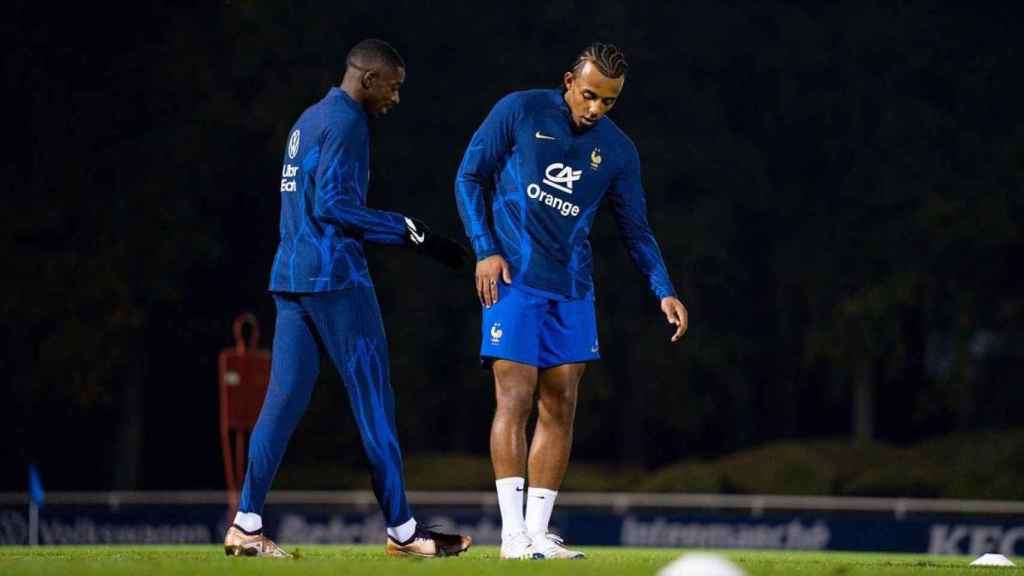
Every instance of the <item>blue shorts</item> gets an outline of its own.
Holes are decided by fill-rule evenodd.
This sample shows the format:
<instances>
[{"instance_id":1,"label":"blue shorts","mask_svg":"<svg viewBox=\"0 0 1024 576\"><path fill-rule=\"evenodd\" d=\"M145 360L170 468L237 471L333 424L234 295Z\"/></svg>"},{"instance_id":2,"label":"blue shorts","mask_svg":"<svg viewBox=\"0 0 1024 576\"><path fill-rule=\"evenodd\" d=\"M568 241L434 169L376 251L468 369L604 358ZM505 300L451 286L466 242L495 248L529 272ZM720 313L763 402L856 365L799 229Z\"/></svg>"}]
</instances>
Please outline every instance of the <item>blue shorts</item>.
<instances>
[{"instance_id":1,"label":"blue shorts","mask_svg":"<svg viewBox=\"0 0 1024 576\"><path fill-rule=\"evenodd\" d=\"M560 301L547 298L512 286L499 284L499 300L490 308L483 307L482 336L480 354L483 365L488 366L496 359L504 359L544 369L564 364L585 362L600 359L594 302L589 300Z\"/></svg>"}]
</instances>

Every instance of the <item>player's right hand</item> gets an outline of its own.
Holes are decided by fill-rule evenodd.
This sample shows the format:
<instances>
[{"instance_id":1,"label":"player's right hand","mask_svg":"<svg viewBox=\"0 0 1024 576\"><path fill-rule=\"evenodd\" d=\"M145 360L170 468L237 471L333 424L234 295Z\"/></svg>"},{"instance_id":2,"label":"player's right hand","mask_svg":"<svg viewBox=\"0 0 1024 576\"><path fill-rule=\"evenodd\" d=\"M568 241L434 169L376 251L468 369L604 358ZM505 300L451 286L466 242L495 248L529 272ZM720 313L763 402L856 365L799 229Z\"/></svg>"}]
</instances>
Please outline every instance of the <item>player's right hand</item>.
<instances>
[{"instance_id":1,"label":"player's right hand","mask_svg":"<svg viewBox=\"0 0 1024 576\"><path fill-rule=\"evenodd\" d=\"M498 284L499 280L507 284L511 284L511 273L507 262L502 256L497 254L485 258L477 262L475 278L478 297L482 305L489 308L498 301Z\"/></svg>"}]
</instances>

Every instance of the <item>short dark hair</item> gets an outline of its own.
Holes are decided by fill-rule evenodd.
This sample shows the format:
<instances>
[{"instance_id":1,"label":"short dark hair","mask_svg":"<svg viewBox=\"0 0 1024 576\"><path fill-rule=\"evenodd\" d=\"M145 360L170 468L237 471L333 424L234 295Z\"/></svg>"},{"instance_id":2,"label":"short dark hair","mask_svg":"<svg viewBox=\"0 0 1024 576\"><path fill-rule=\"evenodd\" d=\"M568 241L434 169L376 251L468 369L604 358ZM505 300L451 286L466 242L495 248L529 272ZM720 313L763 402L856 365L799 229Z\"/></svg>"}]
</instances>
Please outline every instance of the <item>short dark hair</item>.
<instances>
[{"instance_id":1,"label":"short dark hair","mask_svg":"<svg viewBox=\"0 0 1024 576\"><path fill-rule=\"evenodd\" d=\"M605 77L612 78L618 78L625 75L628 69L628 64L622 51L615 45L598 42L594 42L588 46L580 53L572 67L574 73L580 72L587 61L592 62Z\"/></svg>"},{"instance_id":2,"label":"short dark hair","mask_svg":"<svg viewBox=\"0 0 1024 576\"><path fill-rule=\"evenodd\" d=\"M372 68L383 64L396 69L405 67L405 63L399 53L388 43L379 39L371 38L362 40L350 49L347 56L346 65L360 69Z\"/></svg>"}]
</instances>

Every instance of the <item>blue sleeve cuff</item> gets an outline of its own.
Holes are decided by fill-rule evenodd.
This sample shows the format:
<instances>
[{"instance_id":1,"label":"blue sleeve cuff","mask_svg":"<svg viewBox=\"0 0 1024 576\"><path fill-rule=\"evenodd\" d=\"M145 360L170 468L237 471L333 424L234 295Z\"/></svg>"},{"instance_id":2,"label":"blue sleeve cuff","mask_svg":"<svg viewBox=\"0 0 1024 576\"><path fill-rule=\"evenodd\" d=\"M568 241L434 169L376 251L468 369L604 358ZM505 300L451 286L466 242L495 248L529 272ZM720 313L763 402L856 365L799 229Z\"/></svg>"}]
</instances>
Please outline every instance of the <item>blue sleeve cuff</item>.
<instances>
[{"instance_id":1,"label":"blue sleeve cuff","mask_svg":"<svg viewBox=\"0 0 1024 576\"><path fill-rule=\"evenodd\" d=\"M677 294L673 286L667 286L669 287L662 288L656 291L659 303L663 299L667 297L673 297L678 298Z\"/></svg>"},{"instance_id":2,"label":"blue sleeve cuff","mask_svg":"<svg viewBox=\"0 0 1024 576\"><path fill-rule=\"evenodd\" d=\"M489 234L485 233L472 237L471 242L478 261L493 255L501 253L500 252Z\"/></svg>"}]
</instances>

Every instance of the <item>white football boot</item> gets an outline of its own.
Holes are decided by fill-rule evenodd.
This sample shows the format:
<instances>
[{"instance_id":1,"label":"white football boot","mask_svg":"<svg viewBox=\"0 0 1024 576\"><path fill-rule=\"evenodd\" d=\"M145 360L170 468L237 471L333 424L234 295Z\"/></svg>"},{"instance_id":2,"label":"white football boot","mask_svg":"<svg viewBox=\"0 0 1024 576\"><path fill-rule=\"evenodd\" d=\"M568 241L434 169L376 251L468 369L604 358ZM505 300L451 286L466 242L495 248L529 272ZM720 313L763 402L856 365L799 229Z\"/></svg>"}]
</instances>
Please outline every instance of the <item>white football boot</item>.
<instances>
[{"instance_id":1,"label":"white football boot","mask_svg":"<svg viewBox=\"0 0 1024 576\"><path fill-rule=\"evenodd\" d=\"M564 540L558 535L551 533L539 533L531 537L533 549L542 554L544 559L584 559L586 555L582 552L567 549L564 545Z\"/></svg>"},{"instance_id":2,"label":"white football boot","mask_svg":"<svg viewBox=\"0 0 1024 576\"><path fill-rule=\"evenodd\" d=\"M530 560L537 559L543 559L545 556L536 550L530 537L524 532L519 532L509 536L503 536L501 545L500 554L500 559Z\"/></svg>"}]
</instances>

